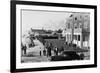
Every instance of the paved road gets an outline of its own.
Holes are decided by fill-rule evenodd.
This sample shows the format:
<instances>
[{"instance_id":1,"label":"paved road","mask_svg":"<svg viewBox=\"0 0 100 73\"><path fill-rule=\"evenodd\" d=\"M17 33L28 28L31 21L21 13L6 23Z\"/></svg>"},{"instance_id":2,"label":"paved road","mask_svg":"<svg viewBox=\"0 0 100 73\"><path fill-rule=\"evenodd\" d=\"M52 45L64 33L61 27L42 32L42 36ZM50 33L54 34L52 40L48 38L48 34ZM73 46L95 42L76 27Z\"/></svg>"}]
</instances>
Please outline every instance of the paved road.
<instances>
[{"instance_id":1,"label":"paved road","mask_svg":"<svg viewBox=\"0 0 100 73\"><path fill-rule=\"evenodd\" d=\"M27 49L27 55L22 56L22 60L21 58L22 62L38 62L49 61L49 59L45 56L40 56L40 50L43 51L44 47L44 45L38 40L37 39L33 40L33 41L35 45L35 46ZM43 53L42 52L42 54L43 54Z\"/></svg>"},{"instance_id":2,"label":"paved road","mask_svg":"<svg viewBox=\"0 0 100 73\"><path fill-rule=\"evenodd\" d=\"M26 62L24 63L33 62L47 62L51 60L49 60L50 58L45 57L47 56L36 56L34 57L22 57L22 63Z\"/></svg>"},{"instance_id":3,"label":"paved road","mask_svg":"<svg viewBox=\"0 0 100 73\"><path fill-rule=\"evenodd\" d=\"M27 49L27 53L35 52L35 54L39 55L40 50L43 51L44 47L44 46L40 41L36 39L37 40L33 40L34 44L35 44L35 46Z\"/></svg>"}]
</instances>

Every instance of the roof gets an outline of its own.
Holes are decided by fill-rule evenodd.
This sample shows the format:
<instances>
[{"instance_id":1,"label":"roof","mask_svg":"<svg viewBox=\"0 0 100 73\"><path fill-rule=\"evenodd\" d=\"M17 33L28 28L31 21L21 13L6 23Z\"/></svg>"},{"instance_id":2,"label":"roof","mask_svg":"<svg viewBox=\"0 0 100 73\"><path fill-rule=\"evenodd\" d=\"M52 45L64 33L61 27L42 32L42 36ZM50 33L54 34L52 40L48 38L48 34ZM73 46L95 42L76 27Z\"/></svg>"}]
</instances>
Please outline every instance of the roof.
<instances>
[{"instance_id":1,"label":"roof","mask_svg":"<svg viewBox=\"0 0 100 73\"><path fill-rule=\"evenodd\" d=\"M46 34L46 31L42 29L32 29L32 32L35 32L41 34Z\"/></svg>"}]
</instances>

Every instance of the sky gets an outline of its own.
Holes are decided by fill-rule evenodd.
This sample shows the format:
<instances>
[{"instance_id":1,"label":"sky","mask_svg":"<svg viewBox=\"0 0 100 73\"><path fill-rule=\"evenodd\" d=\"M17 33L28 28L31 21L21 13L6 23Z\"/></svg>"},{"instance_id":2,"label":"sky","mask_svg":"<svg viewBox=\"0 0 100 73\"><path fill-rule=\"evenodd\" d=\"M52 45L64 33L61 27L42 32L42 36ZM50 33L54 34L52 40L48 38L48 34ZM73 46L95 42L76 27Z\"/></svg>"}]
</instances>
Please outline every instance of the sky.
<instances>
[{"instance_id":1,"label":"sky","mask_svg":"<svg viewBox=\"0 0 100 73\"><path fill-rule=\"evenodd\" d=\"M30 10L22 10L22 34L26 33L29 29L30 31L30 28L37 29L53 30L64 29L66 21L66 20L69 16L71 13L66 12L62 12L48 11L44 11Z\"/></svg>"}]
</instances>

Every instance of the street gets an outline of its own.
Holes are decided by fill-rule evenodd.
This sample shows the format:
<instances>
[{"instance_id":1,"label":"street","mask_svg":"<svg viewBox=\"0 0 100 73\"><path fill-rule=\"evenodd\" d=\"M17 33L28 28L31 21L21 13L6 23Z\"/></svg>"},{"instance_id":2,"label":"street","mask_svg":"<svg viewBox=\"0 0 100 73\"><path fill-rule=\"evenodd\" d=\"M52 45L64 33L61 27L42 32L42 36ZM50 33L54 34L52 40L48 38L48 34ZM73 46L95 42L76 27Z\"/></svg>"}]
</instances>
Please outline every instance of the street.
<instances>
[{"instance_id":1,"label":"street","mask_svg":"<svg viewBox=\"0 0 100 73\"><path fill-rule=\"evenodd\" d=\"M34 57L22 57L22 63L35 62L46 62L50 61L49 58L48 58L45 56L36 56Z\"/></svg>"}]
</instances>

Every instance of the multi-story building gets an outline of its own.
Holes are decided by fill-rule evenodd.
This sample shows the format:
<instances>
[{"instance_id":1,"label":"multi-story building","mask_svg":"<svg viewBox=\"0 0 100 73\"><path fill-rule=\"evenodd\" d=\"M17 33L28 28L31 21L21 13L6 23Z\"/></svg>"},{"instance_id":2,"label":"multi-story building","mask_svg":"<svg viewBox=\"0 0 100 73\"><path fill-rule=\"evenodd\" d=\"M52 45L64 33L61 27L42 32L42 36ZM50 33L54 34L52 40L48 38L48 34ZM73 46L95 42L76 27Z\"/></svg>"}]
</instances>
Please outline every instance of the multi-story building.
<instances>
[{"instance_id":1,"label":"multi-story building","mask_svg":"<svg viewBox=\"0 0 100 73\"><path fill-rule=\"evenodd\" d=\"M66 42L69 43L73 43L77 45L78 47L83 48L89 48L89 44L90 34L90 14L88 13L72 13L69 17L68 19L67 17L66 24L66 28L64 29L62 34L64 34L62 35L66 37Z\"/></svg>"}]
</instances>

